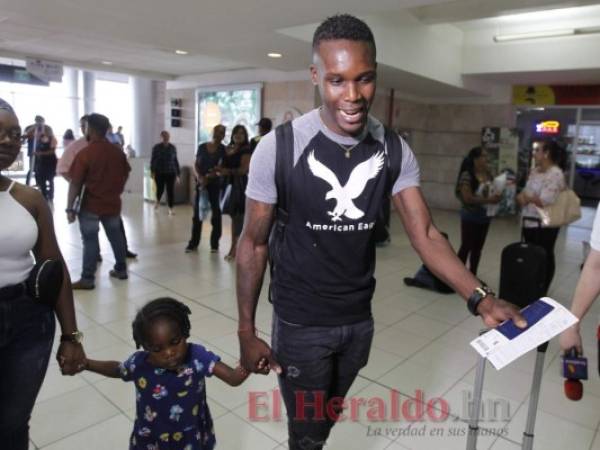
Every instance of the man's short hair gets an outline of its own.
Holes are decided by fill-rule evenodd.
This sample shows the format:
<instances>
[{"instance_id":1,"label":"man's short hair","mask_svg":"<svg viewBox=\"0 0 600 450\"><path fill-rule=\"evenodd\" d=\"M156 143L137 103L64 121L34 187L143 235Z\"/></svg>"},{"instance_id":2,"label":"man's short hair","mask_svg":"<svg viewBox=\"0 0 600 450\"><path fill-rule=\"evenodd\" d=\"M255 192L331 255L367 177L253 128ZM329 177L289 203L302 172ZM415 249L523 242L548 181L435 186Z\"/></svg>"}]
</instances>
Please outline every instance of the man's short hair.
<instances>
[{"instance_id":1,"label":"man's short hair","mask_svg":"<svg viewBox=\"0 0 600 450\"><path fill-rule=\"evenodd\" d=\"M317 52L321 42L333 40L346 40L363 42L367 43L371 46L373 54L373 60L376 61L376 44L371 30L365 22L349 14L340 14L329 17L319 25L315 31L313 38L313 52Z\"/></svg>"},{"instance_id":2,"label":"man's short hair","mask_svg":"<svg viewBox=\"0 0 600 450\"><path fill-rule=\"evenodd\" d=\"M110 126L109 119L105 116L97 113L93 113L88 116L87 120L87 124L89 129L93 130L101 136L105 136Z\"/></svg>"},{"instance_id":3,"label":"man's short hair","mask_svg":"<svg viewBox=\"0 0 600 450\"><path fill-rule=\"evenodd\" d=\"M89 118L89 115L85 114L86 115L81 116L80 121L81 122L87 122Z\"/></svg>"}]
</instances>

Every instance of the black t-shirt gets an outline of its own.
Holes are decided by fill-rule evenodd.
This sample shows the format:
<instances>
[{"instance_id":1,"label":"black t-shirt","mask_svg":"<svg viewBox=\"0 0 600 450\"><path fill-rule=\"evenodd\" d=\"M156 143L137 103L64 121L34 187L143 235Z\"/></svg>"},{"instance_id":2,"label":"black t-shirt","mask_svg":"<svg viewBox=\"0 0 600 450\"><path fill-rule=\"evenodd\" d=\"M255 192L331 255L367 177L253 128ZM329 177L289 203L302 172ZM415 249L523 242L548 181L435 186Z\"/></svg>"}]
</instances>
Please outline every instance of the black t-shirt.
<instances>
[{"instance_id":1,"label":"black t-shirt","mask_svg":"<svg viewBox=\"0 0 600 450\"><path fill-rule=\"evenodd\" d=\"M225 153L225 146L221 143L216 151L212 153L208 151L207 143L203 143L199 145L196 155L196 167L200 175L205 176L213 169L218 166L223 164ZM213 182L219 179L215 178L208 182Z\"/></svg>"}]
</instances>

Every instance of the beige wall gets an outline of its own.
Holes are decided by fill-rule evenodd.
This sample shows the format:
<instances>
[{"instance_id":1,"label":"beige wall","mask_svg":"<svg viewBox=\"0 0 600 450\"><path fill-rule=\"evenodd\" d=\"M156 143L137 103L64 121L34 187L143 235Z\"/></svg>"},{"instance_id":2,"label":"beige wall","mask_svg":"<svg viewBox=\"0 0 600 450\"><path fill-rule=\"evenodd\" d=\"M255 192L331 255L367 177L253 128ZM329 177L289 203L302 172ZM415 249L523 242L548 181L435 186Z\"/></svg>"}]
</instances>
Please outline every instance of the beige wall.
<instances>
[{"instance_id":1,"label":"beige wall","mask_svg":"<svg viewBox=\"0 0 600 450\"><path fill-rule=\"evenodd\" d=\"M501 126L514 127L516 123L516 115L513 106L503 104L493 105L423 104L396 98L394 102L393 124L394 128L408 131L411 146L419 162L421 170L421 184L425 197L431 207L446 209L458 209L460 205L454 194L455 182L462 159L472 147L479 145L481 128L485 126Z\"/></svg>"}]
</instances>

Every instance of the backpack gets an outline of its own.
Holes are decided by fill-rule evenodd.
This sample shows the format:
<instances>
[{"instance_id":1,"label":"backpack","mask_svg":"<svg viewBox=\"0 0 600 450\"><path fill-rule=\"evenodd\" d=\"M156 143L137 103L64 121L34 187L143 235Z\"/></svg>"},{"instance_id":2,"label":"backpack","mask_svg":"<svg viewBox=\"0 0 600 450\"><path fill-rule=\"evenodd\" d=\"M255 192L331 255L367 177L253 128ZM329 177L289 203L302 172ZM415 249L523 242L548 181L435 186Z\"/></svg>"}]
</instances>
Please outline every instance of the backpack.
<instances>
[{"instance_id":1,"label":"backpack","mask_svg":"<svg viewBox=\"0 0 600 450\"><path fill-rule=\"evenodd\" d=\"M268 249L268 259L270 270L271 281L268 298L272 304L272 282L277 269L277 264L283 243L286 227L289 221L289 209L290 191L286 186L286 182L290 179L294 163L294 139L292 122L288 121L275 128L276 140L275 181L277 193L277 201L274 221L269 238ZM387 179L386 192L391 192L393 184L399 175L402 162L402 143L397 133L385 127L384 151L386 158L386 165L389 175Z\"/></svg>"}]
</instances>

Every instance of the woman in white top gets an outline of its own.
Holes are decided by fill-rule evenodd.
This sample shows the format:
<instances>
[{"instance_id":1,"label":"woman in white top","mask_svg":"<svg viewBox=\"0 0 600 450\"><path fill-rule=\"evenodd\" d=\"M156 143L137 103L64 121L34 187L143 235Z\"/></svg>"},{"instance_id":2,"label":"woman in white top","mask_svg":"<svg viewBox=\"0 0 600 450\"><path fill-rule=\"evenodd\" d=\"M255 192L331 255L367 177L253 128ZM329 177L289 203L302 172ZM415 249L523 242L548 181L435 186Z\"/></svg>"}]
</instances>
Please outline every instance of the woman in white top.
<instances>
[{"instance_id":1,"label":"woman in white top","mask_svg":"<svg viewBox=\"0 0 600 450\"><path fill-rule=\"evenodd\" d=\"M530 218L541 219L536 207L543 208L556 202L560 192L566 189L565 177L563 172L566 161L566 151L554 140L549 139L533 142L533 158L536 166L531 170L525 189L516 197L518 204L523 208L522 213L524 218ZM545 249L547 255L545 292L547 293L555 272L555 261L554 248L560 229L559 227L548 227L540 228L537 222L523 220L523 233L526 242L539 245Z\"/></svg>"},{"instance_id":2,"label":"woman in white top","mask_svg":"<svg viewBox=\"0 0 600 450\"><path fill-rule=\"evenodd\" d=\"M595 217L590 242L591 250L586 260L574 293L571 309L572 313L581 320L583 319L600 293L600 278L598 275L600 272L600 208L598 208ZM560 337L560 345L562 350L567 351L572 348L576 348L579 354L583 354L583 346L580 331L580 321L562 333Z\"/></svg>"},{"instance_id":3,"label":"woman in white top","mask_svg":"<svg viewBox=\"0 0 600 450\"><path fill-rule=\"evenodd\" d=\"M27 450L29 445L28 422L46 371L53 344L56 314L62 330L61 342L57 352L57 359L63 373L71 375L80 370L85 358L77 327L70 280L67 269L63 262L64 281L55 308L35 300L28 294L24 283L35 264L32 255L40 262L48 259L63 260L57 244L50 210L40 192L30 187L15 183L5 176L0 175L0 211L2 218L0 229L0 438L0 447L4 450ZM17 118L9 104L0 98L0 170L5 170L13 163L20 151L21 129Z\"/></svg>"}]
</instances>

